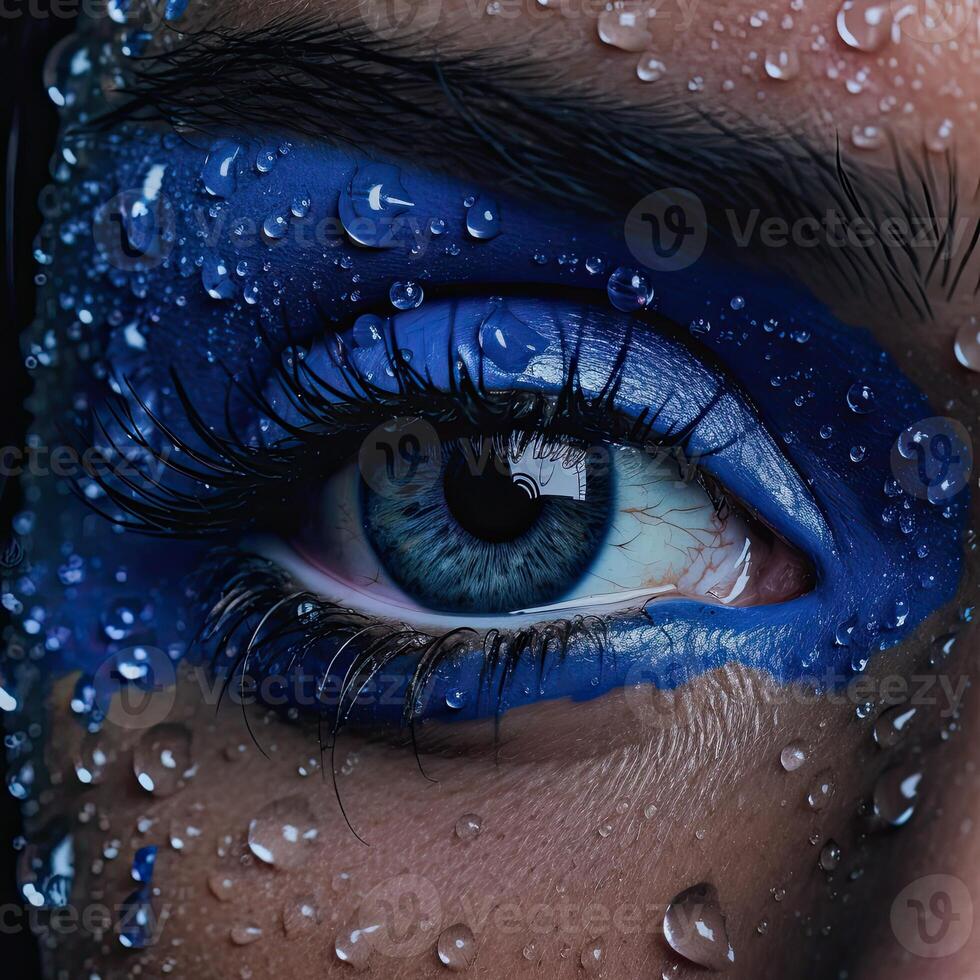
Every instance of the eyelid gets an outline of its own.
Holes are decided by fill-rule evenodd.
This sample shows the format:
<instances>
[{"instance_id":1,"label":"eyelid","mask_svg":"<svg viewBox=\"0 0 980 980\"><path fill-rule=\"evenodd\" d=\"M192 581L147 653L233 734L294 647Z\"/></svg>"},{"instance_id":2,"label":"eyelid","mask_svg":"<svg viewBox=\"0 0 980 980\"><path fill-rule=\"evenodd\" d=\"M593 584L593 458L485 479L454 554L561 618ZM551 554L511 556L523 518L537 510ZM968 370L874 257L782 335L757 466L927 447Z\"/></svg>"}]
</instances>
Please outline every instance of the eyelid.
<instances>
[{"instance_id":1,"label":"eyelid","mask_svg":"<svg viewBox=\"0 0 980 980\"><path fill-rule=\"evenodd\" d=\"M648 324L597 307L519 297L429 302L384 321L384 338L370 347L359 346L350 330L339 337L355 370L353 375L325 345L315 345L304 363L314 375L346 395L357 397L357 374L396 394L399 381L390 371L393 351L398 350L416 372L441 389L451 391L460 362L484 389L561 395L570 370L575 372L577 388L588 398L610 390L609 408L626 419L635 420L666 440L682 437L686 458L702 467L789 543L805 552L819 570L836 552L829 525L800 476L758 416L748 399L715 367L701 360L689 347ZM492 354L494 320L489 319L504 309L518 331L527 331L514 339L532 354L518 371L501 368ZM272 387L269 400L283 402Z\"/></svg>"}]
</instances>

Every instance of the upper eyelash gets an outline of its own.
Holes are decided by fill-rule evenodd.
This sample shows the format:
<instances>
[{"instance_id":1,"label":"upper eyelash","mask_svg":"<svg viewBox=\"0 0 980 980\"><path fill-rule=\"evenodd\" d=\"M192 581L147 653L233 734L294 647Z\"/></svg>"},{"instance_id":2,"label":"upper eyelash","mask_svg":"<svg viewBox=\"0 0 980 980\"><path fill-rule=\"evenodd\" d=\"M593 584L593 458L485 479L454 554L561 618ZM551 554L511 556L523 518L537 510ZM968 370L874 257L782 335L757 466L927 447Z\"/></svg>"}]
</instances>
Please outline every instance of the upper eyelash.
<instances>
[{"instance_id":1,"label":"upper eyelash","mask_svg":"<svg viewBox=\"0 0 980 980\"><path fill-rule=\"evenodd\" d=\"M326 384L298 355L281 364L274 375L301 422L287 421L262 393L258 378L250 374L248 383L230 377L225 416L226 435L219 435L199 412L179 377L172 372L172 383L194 440L178 433L149 408L130 383L125 384L129 396L150 423L137 423L133 406L124 393L106 401L109 420L96 415L96 428L113 453L125 458L121 438L139 450L142 459L134 476L117 466L89 474L123 515L108 515L82 492L84 501L118 526L150 534L190 536L245 530L263 506L262 493L281 500L283 488L330 475L322 450L328 446L333 467L344 464L368 430L395 415L422 417L463 434L502 435L518 431L528 438L594 437L666 449L679 464L686 460L689 437L715 402L711 401L682 430L656 434L657 409L648 409L628 420L612 408L631 338L628 332L603 388L595 395L586 395L579 381L577 351L570 351L564 385L557 395L529 392L486 392L481 372L475 377L447 351L453 368L448 391L438 387L412 366L396 348L388 351L397 393L362 378L342 357L337 360L350 391ZM231 419L230 403L236 393L288 436L272 446L258 446L241 435ZM191 486L185 490L153 473L169 472ZM699 460L723 449L724 445L699 453ZM164 440L162 448L150 437L154 432Z\"/></svg>"}]
</instances>

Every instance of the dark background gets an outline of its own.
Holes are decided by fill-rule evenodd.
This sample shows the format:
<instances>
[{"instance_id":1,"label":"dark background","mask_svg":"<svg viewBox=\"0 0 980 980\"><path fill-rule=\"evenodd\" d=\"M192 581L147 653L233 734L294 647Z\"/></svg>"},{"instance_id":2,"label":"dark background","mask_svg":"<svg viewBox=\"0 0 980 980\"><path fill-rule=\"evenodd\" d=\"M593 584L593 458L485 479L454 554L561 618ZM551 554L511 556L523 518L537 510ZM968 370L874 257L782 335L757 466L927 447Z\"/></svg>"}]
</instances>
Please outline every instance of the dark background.
<instances>
[{"instance_id":1,"label":"dark background","mask_svg":"<svg viewBox=\"0 0 980 980\"><path fill-rule=\"evenodd\" d=\"M22 404L30 388L17 337L34 313L32 242L41 220L36 204L38 193L48 178L48 163L55 139L57 117L42 85L43 58L52 45L73 28L73 18L54 17L45 3L33 4L34 14L27 10L28 5L4 2L0 16L0 156L3 178L2 193L3 234L0 238L0 260L2 264L2 314L0 332L0 446L22 445L28 416ZM0 905L19 901L15 879L16 854L11 842L21 831L18 804L6 791L6 753L0 763L4 777L4 787L0 794ZM0 971L16 980L28 980L40 976L34 939L26 929L15 933L0 932ZM11 518L20 505L19 488L13 480L0 483L0 554L9 542ZM8 623L2 619L0 627L5 633Z\"/></svg>"}]
</instances>

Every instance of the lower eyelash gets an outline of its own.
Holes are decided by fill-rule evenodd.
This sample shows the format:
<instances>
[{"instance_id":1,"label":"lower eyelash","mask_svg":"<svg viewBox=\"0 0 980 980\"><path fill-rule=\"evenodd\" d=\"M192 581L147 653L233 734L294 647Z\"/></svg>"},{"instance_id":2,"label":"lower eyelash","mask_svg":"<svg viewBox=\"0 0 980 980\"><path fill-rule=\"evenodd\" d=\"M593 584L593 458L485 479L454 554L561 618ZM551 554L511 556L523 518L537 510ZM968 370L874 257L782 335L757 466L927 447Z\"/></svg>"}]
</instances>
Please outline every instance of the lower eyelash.
<instances>
[{"instance_id":1,"label":"lower eyelash","mask_svg":"<svg viewBox=\"0 0 980 980\"><path fill-rule=\"evenodd\" d=\"M200 606L202 621L196 644L197 656L224 680L222 694L247 677L266 677L272 674L306 676L311 667L321 694L340 652L347 654L337 703L330 706L318 696L314 707L317 717L329 721L331 742L344 725L359 722L354 708L365 689L384 669L402 658L410 658L401 703L400 726L409 730L424 712L427 685L439 667L464 653L480 649L483 657L477 703L485 697L493 700L493 714L499 719L502 703L517 665L524 660L537 664L541 684L550 665L562 663L574 645L587 644L600 661L608 646L605 618L588 616L536 623L512 630L457 628L435 636L397 622L367 617L295 586L288 574L267 558L228 548L215 549L195 575L188 594ZM324 646L335 650L329 664L321 651Z\"/></svg>"}]
</instances>

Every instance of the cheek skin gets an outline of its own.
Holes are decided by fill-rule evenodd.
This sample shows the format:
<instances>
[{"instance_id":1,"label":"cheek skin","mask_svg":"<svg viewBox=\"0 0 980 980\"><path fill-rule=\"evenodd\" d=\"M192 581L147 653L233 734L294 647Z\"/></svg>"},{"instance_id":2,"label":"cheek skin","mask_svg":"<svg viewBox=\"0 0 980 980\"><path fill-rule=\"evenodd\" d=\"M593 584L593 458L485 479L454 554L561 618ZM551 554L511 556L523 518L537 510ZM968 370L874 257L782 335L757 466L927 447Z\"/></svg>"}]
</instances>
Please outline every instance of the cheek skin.
<instances>
[{"instance_id":1,"label":"cheek skin","mask_svg":"<svg viewBox=\"0 0 980 980\"><path fill-rule=\"evenodd\" d=\"M507 714L496 753L486 730L424 732L421 741L422 778L411 752L342 736L337 751L338 781L348 815L367 847L344 825L329 779L296 773L318 754L312 734L249 708L252 728L269 759L254 748L237 705L205 706L197 683L183 678L167 720L181 720L193 731L196 774L175 795L157 799L139 788L132 773L131 753L142 732L107 725L101 740L115 760L99 785L82 788L65 772L49 812L79 813L89 803L102 818L76 824L77 894L112 905L134 889L127 873L136 847L157 844L155 913L167 915L157 942L140 953L122 951L110 935L104 948L85 936L69 936L51 952L52 963L69 971L87 958L108 976L141 962L146 975L158 975L170 958L177 976L350 976L333 951L335 939L389 899L396 922L379 930L365 975L380 978L444 975L434 953L439 930L463 922L477 937L480 976L522 976L533 963L540 977L577 977L581 950L601 936L608 977L655 976L679 962L664 943L661 924L665 906L676 893L701 880L716 885L737 959L732 976L798 975L804 961L833 975L867 925L865 911L881 905L878 872L848 883L854 868L879 868L878 852L858 840L868 827L856 814L879 772L899 756L872 745L868 722L856 721L852 699L833 705L799 691L774 690L764 676L736 667L712 673L659 702L618 691L584 704L547 703ZM296 794L304 796L319 820L319 836L298 868L272 869L249 854L248 822L270 803ZM82 732L58 703L49 756L63 764L76 754ZM805 800L817 776L829 770L837 791L818 813ZM815 865L827 839L838 841L845 856L830 881ZM940 721L923 708L906 745L934 738ZM806 760L798 770L784 770L779 751L792 743L805 746ZM462 841L453 829L466 813L482 818L479 836ZM121 841L120 854L95 876L90 867L113 837ZM169 834L191 825L201 832L180 853L168 845ZM241 947L231 936L250 925L263 930L260 939ZM799 914L811 917L813 939L799 944ZM296 922L301 904L315 907L315 921ZM208 881L233 881L220 901ZM906 672L922 659L906 650L901 656ZM69 697L67 680L55 692L56 701Z\"/></svg>"}]
</instances>

